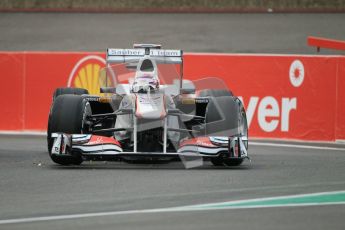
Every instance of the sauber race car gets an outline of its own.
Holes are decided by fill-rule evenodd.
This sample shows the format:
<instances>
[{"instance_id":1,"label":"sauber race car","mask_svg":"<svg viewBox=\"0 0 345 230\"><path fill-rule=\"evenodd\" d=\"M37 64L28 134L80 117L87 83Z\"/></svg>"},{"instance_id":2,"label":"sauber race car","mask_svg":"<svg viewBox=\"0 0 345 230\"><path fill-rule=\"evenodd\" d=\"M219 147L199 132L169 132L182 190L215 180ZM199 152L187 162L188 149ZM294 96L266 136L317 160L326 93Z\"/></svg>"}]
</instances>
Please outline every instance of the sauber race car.
<instances>
[{"instance_id":1,"label":"sauber race car","mask_svg":"<svg viewBox=\"0 0 345 230\"><path fill-rule=\"evenodd\" d=\"M202 165L203 160L208 160L217 166L238 166L248 157L248 130L245 110L239 98L233 95L222 80L214 77L208 77L192 81L183 79L183 52L179 50L163 50L160 45L148 44L135 44L132 49L107 49L106 62L106 67L100 71L99 78L88 82L100 85L99 95L90 95L86 89L78 88L58 88L54 93L48 121L47 139L49 155L55 163L63 165L78 165L87 160L98 161L151 162L164 162L174 160L181 160L188 168Z\"/></svg>"}]
</instances>

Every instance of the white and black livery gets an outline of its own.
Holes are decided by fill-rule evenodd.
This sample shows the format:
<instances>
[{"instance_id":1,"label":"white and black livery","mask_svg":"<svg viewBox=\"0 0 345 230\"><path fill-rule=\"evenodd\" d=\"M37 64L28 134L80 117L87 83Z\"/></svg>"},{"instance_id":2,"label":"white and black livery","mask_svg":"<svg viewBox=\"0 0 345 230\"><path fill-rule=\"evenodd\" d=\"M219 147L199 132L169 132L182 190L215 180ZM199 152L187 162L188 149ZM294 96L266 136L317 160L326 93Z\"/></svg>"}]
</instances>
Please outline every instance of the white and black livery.
<instances>
[{"instance_id":1,"label":"white and black livery","mask_svg":"<svg viewBox=\"0 0 345 230\"><path fill-rule=\"evenodd\" d=\"M213 77L206 77L192 81L184 79L183 72L183 50L163 50L160 45L150 44L135 44L132 49L107 49L106 67L100 71L99 82L100 86L100 95L89 95L87 89L75 88L59 88L54 92L48 123L47 138L49 155L54 162L63 165L78 165L87 160L138 162L162 162L174 160L181 160L188 167L200 166L204 160L210 160L215 166L238 166L248 157L248 130L245 110L240 100L229 90L221 79Z\"/></svg>"}]
</instances>

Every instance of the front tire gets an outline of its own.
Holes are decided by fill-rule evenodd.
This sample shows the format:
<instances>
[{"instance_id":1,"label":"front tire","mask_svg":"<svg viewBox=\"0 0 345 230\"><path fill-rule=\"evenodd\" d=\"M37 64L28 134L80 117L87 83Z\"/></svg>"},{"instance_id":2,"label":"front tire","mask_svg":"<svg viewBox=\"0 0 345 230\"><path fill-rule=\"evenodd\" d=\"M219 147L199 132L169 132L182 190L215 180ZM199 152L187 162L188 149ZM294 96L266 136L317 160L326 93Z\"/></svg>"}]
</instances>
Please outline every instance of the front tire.
<instances>
[{"instance_id":1,"label":"front tire","mask_svg":"<svg viewBox=\"0 0 345 230\"><path fill-rule=\"evenodd\" d=\"M215 166L223 166L224 164L223 160L217 157L218 158L213 158L211 159L211 163Z\"/></svg>"},{"instance_id":2,"label":"front tire","mask_svg":"<svg viewBox=\"0 0 345 230\"><path fill-rule=\"evenodd\" d=\"M244 144L247 150L248 148L248 133L247 120L245 110L242 104L238 98L230 96L221 96L217 97L210 97L210 101L207 107L206 112L206 132L207 136L245 136L247 140L244 141ZM212 164L216 166L237 166L242 165L243 159L228 159L219 157L217 158L211 159Z\"/></svg>"},{"instance_id":3,"label":"front tire","mask_svg":"<svg viewBox=\"0 0 345 230\"><path fill-rule=\"evenodd\" d=\"M47 133L48 147L49 154L51 158L55 163L63 165L69 165L71 164L78 165L82 163L82 158L80 155L68 156L59 156L51 154L51 149L53 145L53 138L51 137L52 133L60 132L70 134L80 134L88 132L88 127L85 121L86 116L91 114L91 108L89 102L84 99L79 95L75 95L68 94L64 95L60 95L54 100L48 122L48 129Z\"/></svg>"},{"instance_id":4,"label":"front tire","mask_svg":"<svg viewBox=\"0 0 345 230\"><path fill-rule=\"evenodd\" d=\"M229 166L238 166L242 164L243 163L243 159L226 159L223 161L224 165Z\"/></svg>"}]
</instances>

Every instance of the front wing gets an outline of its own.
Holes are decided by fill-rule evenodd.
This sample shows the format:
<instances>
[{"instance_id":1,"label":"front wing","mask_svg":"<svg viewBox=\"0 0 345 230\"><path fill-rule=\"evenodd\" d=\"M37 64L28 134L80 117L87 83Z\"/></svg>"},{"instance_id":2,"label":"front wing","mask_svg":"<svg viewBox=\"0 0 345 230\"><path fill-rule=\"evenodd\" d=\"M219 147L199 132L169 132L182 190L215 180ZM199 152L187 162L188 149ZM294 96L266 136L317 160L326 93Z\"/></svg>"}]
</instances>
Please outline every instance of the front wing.
<instances>
[{"instance_id":1,"label":"front wing","mask_svg":"<svg viewBox=\"0 0 345 230\"><path fill-rule=\"evenodd\" d=\"M131 152L123 151L120 143L112 137L108 137L89 134L75 134L53 133L54 143L50 154L57 155L74 155L79 154L85 159L118 160L124 157L138 157L161 158L170 158L201 157L204 159L208 159L216 157L231 158L241 159L242 158L248 158L247 145L248 140L244 136L224 137L208 137L206 136L188 139L181 142L176 152Z\"/></svg>"}]
</instances>

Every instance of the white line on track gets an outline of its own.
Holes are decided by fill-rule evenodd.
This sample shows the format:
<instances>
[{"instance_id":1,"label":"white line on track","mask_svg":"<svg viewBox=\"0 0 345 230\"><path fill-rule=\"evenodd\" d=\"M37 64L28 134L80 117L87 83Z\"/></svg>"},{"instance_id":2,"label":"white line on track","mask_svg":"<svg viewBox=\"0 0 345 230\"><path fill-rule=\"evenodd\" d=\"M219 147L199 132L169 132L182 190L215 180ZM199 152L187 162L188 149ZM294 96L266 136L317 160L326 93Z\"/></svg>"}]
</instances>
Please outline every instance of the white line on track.
<instances>
[{"instance_id":1,"label":"white line on track","mask_svg":"<svg viewBox=\"0 0 345 230\"><path fill-rule=\"evenodd\" d=\"M0 220L0 225L7 224L14 224L36 222L49 221L60 220L77 219L84 218L101 217L122 215L137 214L146 214L174 212L187 212L196 211L219 210L244 209L270 208L289 207L321 206L338 205L344 205L345 202L341 202L335 203L330 202L328 203L317 203L295 204L273 205L260 205L232 207L223 207L215 209L216 208L201 208L197 209L195 208L191 209L185 208L170 208L154 209L134 210L124 211L104 212L94 213L78 214L64 215L50 216L27 218L10 219L4 220Z\"/></svg>"},{"instance_id":2,"label":"white line on track","mask_svg":"<svg viewBox=\"0 0 345 230\"><path fill-rule=\"evenodd\" d=\"M28 130L26 131L0 131L0 135L6 135L21 136L21 135L26 136L26 135L29 136L47 136L47 132L37 131L32 131Z\"/></svg>"},{"instance_id":3,"label":"white line on track","mask_svg":"<svg viewBox=\"0 0 345 230\"><path fill-rule=\"evenodd\" d=\"M338 202L312 203L281 204L273 205L260 205L238 206L218 207L216 208L211 206L216 205L228 204L228 205L254 201L267 201L275 199L290 198L295 198L307 196L329 195L333 194L344 193L345 191L334 191L332 192L326 192L294 195L253 199L224 202L210 203L198 205L183 206L177 207L154 209L133 210L123 211L116 211L104 212L88 213L80 214L60 215L50 216L34 217L26 218L8 219L0 220L0 225L7 224L13 224L35 222L72 219L83 218L100 217L121 215L138 214L160 213L173 212L200 211L209 210L239 209L267 208L278 207L289 207L312 206L339 205L344 205L345 202Z\"/></svg>"},{"instance_id":4,"label":"white line on track","mask_svg":"<svg viewBox=\"0 0 345 230\"><path fill-rule=\"evenodd\" d=\"M310 149L327 150L341 151L345 151L345 148L332 147L322 146L305 145L293 144L287 144L262 142L255 142L249 141L249 145L260 146L277 147L295 148Z\"/></svg>"}]
</instances>

